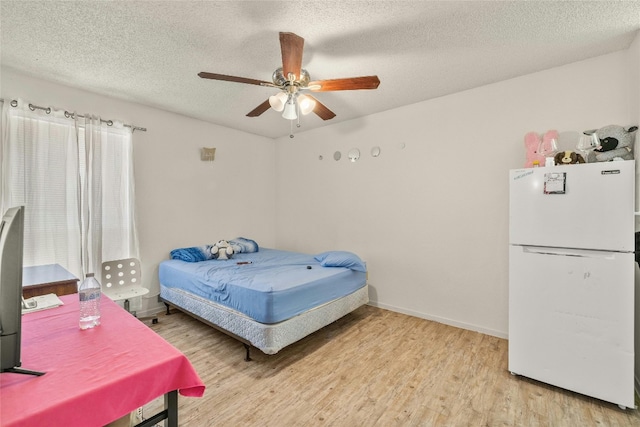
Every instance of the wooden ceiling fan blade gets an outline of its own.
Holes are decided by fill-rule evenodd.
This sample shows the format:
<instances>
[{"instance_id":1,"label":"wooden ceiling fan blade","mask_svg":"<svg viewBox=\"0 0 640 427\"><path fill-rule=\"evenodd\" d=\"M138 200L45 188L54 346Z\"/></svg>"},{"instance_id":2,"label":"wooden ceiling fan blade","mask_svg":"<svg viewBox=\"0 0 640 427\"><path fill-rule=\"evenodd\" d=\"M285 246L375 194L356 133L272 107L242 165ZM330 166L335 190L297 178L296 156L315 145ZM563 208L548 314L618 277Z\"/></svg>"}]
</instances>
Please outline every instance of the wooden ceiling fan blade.
<instances>
[{"instance_id":1,"label":"wooden ceiling fan blade","mask_svg":"<svg viewBox=\"0 0 640 427\"><path fill-rule=\"evenodd\" d=\"M251 117L258 117L270 108L270 104L268 99L258 106L253 110L246 115L246 116Z\"/></svg>"},{"instance_id":2,"label":"wooden ceiling fan blade","mask_svg":"<svg viewBox=\"0 0 640 427\"><path fill-rule=\"evenodd\" d=\"M327 80L310 81L308 85L310 90L315 92L349 90L374 89L378 88L380 81L378 77L374 75L375 76L369 76L346 78Z\"/></svg>"},{"instance_id":3,"label":"wooden ceiling fan blade","mask_svg":"<svg viewBox=\"0 0 640 427\"><path fill-rule=\"evenodd\" d=\"M280 32L279 34L283 66L283 76L288 79L289 73L295 74L295 79L300 79L304 43L304 39L293 33L285 32Z\"/></svg>"},{"instance_id":4,"label":"wooden ceiling fan blade","mask_svg":"<svg viewBox=\"0 0 640 427\"><path fill-rule=\"evenodd\" d=\"M335 117L337 115L332 111L330 110L323 104L314 97L310 95L307 94L306 96L314 100L316 104L315 105L313 112L317 115L322 119L325 120L329 120Z\"/></svg>"},{"instance_id":5,"label":"wooden ceiling fan blade","mask_svg":"<svg viewBox=\"0 0 640 427\"><path fill-rule=\"evenodd\" d=\"M250 84L264 86L274 86L271 82L247 78L213 73L205 72L197 73L199 77L207 79L219 80L233 82Z\"/></svg>"}]
</instances>

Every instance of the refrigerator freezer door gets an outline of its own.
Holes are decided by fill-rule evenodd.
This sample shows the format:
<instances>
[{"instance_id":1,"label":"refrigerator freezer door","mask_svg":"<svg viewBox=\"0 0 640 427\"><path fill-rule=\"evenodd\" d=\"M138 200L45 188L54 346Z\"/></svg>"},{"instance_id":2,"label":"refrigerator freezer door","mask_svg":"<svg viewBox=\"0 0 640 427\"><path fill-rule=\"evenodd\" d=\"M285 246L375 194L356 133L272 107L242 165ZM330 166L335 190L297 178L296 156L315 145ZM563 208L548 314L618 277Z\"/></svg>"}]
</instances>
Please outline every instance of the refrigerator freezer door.
<instances>
[{"instance_id":1,"label":"refrigerator freezer door","mask_svg":"<svg viewBox=\"0 0 640 427\"><path fill-rule=\"evenodd\" d=\"M509 297L509 370L514 373L623 406L634 408L634 254L628 253L557 250L550 248L510 246Z\"/></svg>"},{"instance_id":2,"label":"refrigerator freezer door","mask_svg":"<svg viewBox=\"0 0 640 427\"><path fill-rule=\"evenodd\" d=\"M617 161L612 162L536 168L514 170L510 171L510 244L577 248L620 251L635 251L634 226L634 205L635 161ZM545 176L548 184L550 174L565 174L564 194L545 194Z\"/></svg>"}]
</instances>

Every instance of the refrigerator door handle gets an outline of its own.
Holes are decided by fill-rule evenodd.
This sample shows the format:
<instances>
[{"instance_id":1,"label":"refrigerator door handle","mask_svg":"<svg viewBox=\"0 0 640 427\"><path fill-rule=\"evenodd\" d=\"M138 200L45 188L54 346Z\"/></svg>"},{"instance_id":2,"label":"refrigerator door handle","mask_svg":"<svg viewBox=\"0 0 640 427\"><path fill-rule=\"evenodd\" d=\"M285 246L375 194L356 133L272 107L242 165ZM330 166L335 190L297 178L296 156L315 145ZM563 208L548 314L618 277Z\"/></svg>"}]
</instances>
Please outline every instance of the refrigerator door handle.
<instances>
[{"instance_id":1,"label":"refrigerator door handle","mask_svg":"<svg viewBox=\"0 0 640 427\"><path fill-rule=\"evenodd\" d=\"M615 259L615 252L608 251L588 250L579 249L559 248L534 246L522 246L523 253L558 256L562 256L583 257L597 259L607 259L611 260Z\"/></svg>"}]
</instances>

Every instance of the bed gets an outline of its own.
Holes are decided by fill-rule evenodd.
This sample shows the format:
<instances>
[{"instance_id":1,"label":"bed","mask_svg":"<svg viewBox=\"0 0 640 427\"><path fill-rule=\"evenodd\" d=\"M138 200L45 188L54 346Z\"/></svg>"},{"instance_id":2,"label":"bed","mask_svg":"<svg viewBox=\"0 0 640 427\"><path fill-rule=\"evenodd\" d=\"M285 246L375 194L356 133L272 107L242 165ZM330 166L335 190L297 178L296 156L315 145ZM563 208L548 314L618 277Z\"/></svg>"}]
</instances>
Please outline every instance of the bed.
<instances>
[{"instance_id":1,"label":"bed","mask_svg":"<svg viewBox=\"0 0 640 427\"><path fill-rule=\"evenodd\" d=\"M365 265L356 254L343 251L330 251L315 255L259 247L252 241L253 245L237 245L241 238L232 241L236 252L231 259L208 259L210 247L189 248L188 252L181 250L172 250L172 259L161 262L159 267L160 295L168 310L172 306L232 336L244 344L246 351L246 360L250 360L250 346L257 348L266 354L273 354L346 315L369 301ZM203 256L192 256L196 248ZM177 251L182 251L182 256L176 256Z\"/></svg>"}]
</instances>

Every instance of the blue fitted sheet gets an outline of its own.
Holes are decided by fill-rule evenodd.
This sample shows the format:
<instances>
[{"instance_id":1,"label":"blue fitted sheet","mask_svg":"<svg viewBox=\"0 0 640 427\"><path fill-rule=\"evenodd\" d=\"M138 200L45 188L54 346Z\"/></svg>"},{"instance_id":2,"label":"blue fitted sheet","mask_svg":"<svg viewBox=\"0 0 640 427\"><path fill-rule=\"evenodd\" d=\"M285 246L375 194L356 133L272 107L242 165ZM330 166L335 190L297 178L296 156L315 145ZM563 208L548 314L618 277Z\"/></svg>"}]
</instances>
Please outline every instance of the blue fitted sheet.
<instances>
[{"instance_id":1,"label":"blue fitted sheet","mask_svg":"<svg viewBox=\"0 0 640 427\"><path fill-rule=\"evenodd\" d=\"M325 303L350 294L366 285L366 273L342 267L324 267L310 255L266 248L260 248L259 252L235 254L231 260L211 260L193 263L177 260L167 260L160 263L159 270L159 279L162 286L181 289L236 310L261 323L271 324L283 321ZM237 264L249 260L251 264Z\"/></svg>"}]
</instances>

